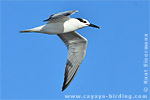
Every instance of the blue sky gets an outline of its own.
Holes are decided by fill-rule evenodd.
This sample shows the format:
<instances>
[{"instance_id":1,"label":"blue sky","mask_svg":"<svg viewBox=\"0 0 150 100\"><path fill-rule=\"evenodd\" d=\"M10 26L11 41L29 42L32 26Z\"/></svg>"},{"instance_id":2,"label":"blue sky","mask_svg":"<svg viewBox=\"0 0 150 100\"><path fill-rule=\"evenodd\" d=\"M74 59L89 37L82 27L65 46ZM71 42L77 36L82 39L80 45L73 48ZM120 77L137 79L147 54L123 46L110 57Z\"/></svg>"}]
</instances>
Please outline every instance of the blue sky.
<instances>
[{"instance_id":1,"label":"blue sky","mask_svg":"<svg viewBox=\"0 0 150 100\"><path fill-rule=\"evenodd\" d=\"M146 94L143 90L144 86L143 82L144 78L143 68L144 52L144 34L149 33L149 1L142 1L137 1L2 1L1 4L1 74L1 98L4 99L64 99L64 95L69 94L106 94L110 93L141 94ZM41 21L46 19L52 14L64 11L69 10L78 10L79 12L71 16L77 18L84 18L88 20L92 23L101 27L101 30L95 28L87 27L76 31L88 39L88 44L86 56L77 74L72 82L68 88L63 92L61 90L63 82L64 77L65 65L67 58L67 49L60 39L55 35L50 35L35 33L30 33L22 34L17 31L31 28L45 24L45 23Z\"/></svg>"}]
</instances>

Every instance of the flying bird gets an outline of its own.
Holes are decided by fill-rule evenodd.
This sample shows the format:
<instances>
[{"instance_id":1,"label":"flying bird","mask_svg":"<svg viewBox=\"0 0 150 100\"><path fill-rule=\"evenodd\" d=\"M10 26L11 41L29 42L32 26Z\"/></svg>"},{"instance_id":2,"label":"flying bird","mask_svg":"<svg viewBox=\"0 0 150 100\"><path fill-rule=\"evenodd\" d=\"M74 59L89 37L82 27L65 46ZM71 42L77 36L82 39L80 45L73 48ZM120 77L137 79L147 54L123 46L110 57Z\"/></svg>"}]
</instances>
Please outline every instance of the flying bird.
<instances>
[{"instance_id":1,"label":"flying bird","mask_svg":"<svg viewBox=\"0 0 150 100\"><path fill-rule=\"evenodd\" d=\"M44 25L30 29L24 30L19 32L22 32L20 33L31 32L35 32L49 34L55 34L64 42L67 47L68 51L68 56L65 68L64 80L62 90L63 91L67 88L75 76L84 58L86 53L87 43L87 39L82 36L78 33L75 31L84 27L85 27L89 26L101 29L101 28L93 24L89 23L86 19L80 18L70 18L70 14L71 15L79 11L75 10L70 10L72 11L67 11L54 14L51 15L48 19L44 20L44 22L48 21L48 23Z\"/></svg>"}]
</instances>

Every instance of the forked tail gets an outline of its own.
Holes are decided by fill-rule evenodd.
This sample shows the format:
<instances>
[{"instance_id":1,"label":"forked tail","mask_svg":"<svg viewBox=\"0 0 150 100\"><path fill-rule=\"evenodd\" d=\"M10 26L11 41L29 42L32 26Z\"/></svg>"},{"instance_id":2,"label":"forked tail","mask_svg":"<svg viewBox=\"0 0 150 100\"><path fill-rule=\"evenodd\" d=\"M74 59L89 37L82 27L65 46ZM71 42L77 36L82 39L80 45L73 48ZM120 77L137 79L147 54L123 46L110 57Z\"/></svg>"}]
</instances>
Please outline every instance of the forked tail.
<instances>
[{"instance_id":1,"label":"forked tail","mask_svg":"<svg viewBox=\"0 0 150 100\"><path fill-rule=\"evenodd\" d=\"M45 25L41 25L43 26L36 27L34 28L21 31L18 32L22 33L33 32L40 32L41 30Z\"/></svg>"},{"instance_id":2,"label":"forked tail","mask_svg":"<svg viewBox=\"0 0 150 100\"><path fill-rule=\"evenodd\" d=\"M25 30L21 31L18 32L22 33L31 32L34 32L31 30Z\"/></svg>"}]
</instances>

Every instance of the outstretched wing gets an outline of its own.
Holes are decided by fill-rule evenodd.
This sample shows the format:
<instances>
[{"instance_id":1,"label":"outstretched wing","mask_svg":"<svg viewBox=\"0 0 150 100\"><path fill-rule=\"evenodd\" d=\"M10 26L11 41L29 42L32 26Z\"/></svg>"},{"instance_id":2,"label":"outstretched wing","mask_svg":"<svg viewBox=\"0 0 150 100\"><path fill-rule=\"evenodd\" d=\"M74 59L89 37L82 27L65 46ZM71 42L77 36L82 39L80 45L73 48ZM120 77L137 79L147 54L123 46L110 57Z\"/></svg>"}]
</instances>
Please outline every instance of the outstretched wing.
<instances>
[{"instance_id":1,"label":"outstretched wing","mask_svg":"<svg viewBox=\"0 0 150 100\"><path fill-rule=\"evenodd\" d=\"M63 21L61 20L65 21L71 18L69 16L79 11L75 10L70 10L72 11L67 11L54 14L52 14L48 19L44 20L44 22L47 21L54 22Z\"/></svg>"},{"instance_id":2,"label":"outstretched wing","mask_svg":"<svg viewBox=\"0 0 150 100\"><path fill-rule=\"evenodd\" d=\"M68 57L65 69L65 74L64 74L65 76L63 85L62 90L62 91L66 89L69 85L75 76L79 68L81 63L84 58L86 53L87 43L87 39L77 33L77 32L74 31L72 32L62 34L58 34L58 35L65 44L67 46L68 50Z\"/></svg>"}]
</instances>

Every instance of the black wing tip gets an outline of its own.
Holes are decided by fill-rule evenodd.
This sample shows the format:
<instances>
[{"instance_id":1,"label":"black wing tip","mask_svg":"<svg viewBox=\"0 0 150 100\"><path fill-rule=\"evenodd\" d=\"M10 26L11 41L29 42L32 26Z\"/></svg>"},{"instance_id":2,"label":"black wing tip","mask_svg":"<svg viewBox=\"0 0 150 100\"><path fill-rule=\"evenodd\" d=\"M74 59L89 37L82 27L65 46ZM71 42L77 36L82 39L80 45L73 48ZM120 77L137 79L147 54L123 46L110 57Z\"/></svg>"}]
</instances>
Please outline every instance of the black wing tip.
<instances>
[{"instance_id":1,"label":"black wing tip","mask_svg":"<svg viewBox=\"0 0 150 100\"><path fill-rule=\"evenodd\" d=\"M68 87L64 86L62 88L62 92Z\"/></svg>"},{"instance_id":2,"label":"black wing tip","mask_svg":"<svg viewBox=\"0 0 150 100\"><path fill-rule=\"evenodd\" d=\"M66 72L68 71L65 71L65 76L63 85L62 90L62 92L68 87L74 78L80 66L79 65L73 76L67 84L66 85L67 78L68 77L66 77L68 73ZM66 70L68 69L64 69Z\"/></svg>"},{"instance_id":3,"label":"black wing tip","mask_svg":"<svg viewBox=\"0 0 150 100\"><path fill-rule=\"evenodd\" d=\"M66 85L67 77L65 76L68 76L68 70L66 66L65 68L65 72L64 77L65 75L64 80L62 90L63 91L67 88L69 84L67 83ZM67 59L67 61L68 61L68 60ZM70 82L69 81L69 83L70 83Z\"/></svg>"},{"instance_id":4,"label":"black wing tip","mask_svg":"<svg viewBox=\"0 0 150 100\"><path fill-rule=\"evenodd\" d=\"M43 22L49 21L49 19L45 19L47 20L43 20Z\"/></svg>"},{"instance_id":5,"label":"black wing tip","mask_svg":"<svg viewBox=\"0 0 150 100\"><path fill-rule=\"evenodd\" d=\"M65 83L67 82L64 82L62 89L62 92L68 87L71 82L70 82L66 84Z\"/></svg>"}]
</instances>

